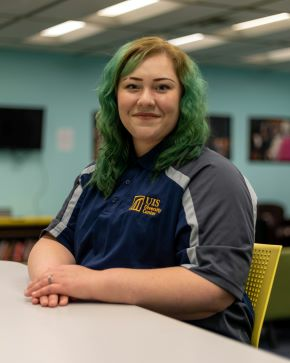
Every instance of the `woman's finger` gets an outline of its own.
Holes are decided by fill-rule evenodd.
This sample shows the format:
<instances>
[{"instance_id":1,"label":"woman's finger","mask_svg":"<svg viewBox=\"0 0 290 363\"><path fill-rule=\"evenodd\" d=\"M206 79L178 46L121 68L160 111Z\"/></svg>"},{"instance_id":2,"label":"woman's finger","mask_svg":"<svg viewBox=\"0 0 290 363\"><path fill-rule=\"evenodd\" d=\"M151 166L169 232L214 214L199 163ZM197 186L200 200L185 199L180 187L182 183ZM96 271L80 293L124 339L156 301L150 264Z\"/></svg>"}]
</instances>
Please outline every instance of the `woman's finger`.
<instances>
[{"instance_id":1,"label":"woman's finger","mask_svg":"<svg viewBox=\"0 0 290 363\"><path fill-rule=\"evenodd\" d=\"M50 284L52 285L47 285L34 290L35 291L31 291L29 295L33 298L39 298L43 296L46 296L53 295L61 293L61 291L59 291L60 286L55 284Z\"/></svg>"},{"instance_id":2,"label":"woman's finger","mask_svg":"<svg viewBox=\"0 0 290 363\"><path fill-rule=\"evenodd\" d=\"M51 307L56 307L59 303L59 296L56 294L52 294L48 296L48 306Z\"/></svg>"},{"instance_id":3,"label":"woman's finger","mask_svg":"<svg viewBox=\"0 0 290 363\"><path fill-rule=\"evenodd\" d=\"M59 304L60 306L64 306L68 304L69 300L69 297L64 295L60 295L59 298Z\"/></svg>"},{"instance_id":4,"label":"woman's finger","mask_svg":"<svg viewBox=\"0 0 290 363\"><path fill-rule=\"evenodd\" d=\"M39 298L39 302L42 307L47 307L48 305L48 296L42 296Z\"/></svg>"},{"instance_id":5,"label":"woman's finger","mask_svg":"<svg viewBox=\"0 0 290 363\"><path fill-rule=\"evenodd\" d=\"M37 291L45 287L52 285L54 282L55 278L53 275L53 274L46 273L44 276L37 280L33 281L29 283L26 290L25 291L25 295L28 296L32 296L33 292Z\"/></svg>"}]
</instances>

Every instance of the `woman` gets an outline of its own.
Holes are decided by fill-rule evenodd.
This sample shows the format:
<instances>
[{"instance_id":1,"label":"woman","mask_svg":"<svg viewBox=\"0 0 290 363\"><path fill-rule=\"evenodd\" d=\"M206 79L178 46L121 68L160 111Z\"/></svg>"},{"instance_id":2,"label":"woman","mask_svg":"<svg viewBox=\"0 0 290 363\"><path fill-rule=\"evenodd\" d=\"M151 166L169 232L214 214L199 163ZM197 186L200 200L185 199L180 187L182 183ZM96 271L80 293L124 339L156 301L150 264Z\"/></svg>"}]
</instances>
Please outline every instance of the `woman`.
<instances>
[{"instance_id":1,"label":"woman","mask_svg":"<svg viewBox=\"0 0 290 363\"><path fill-rule=\"evenodd\" d=\"M50 307L67 304L70 298L118 303L135 304L218 332L249 343L252 326L250 311L244 298L244 284L248 274L254 237L255 195L248 183L236 168L226 159L205 147L207 131L204 84L197 67L183 51L158 37L145 37L124 45L107 64L99 92L100 107L98 125L102 140L96 165L90 165L81 173L58 215L48 227L34 247L29 258L30 282L25 295L32 298L32 303Z\"/></svg>"}]
</instances>

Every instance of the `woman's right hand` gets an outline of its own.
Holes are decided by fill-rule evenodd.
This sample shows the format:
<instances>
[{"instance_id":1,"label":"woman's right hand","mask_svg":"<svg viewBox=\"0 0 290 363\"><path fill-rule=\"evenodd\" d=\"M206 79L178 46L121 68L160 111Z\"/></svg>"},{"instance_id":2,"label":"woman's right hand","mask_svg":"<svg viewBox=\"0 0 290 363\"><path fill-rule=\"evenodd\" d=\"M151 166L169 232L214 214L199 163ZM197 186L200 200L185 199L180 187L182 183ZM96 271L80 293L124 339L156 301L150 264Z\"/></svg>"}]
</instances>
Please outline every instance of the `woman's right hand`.
<instances>
[{"instance_id":1,"label":"woman's right hand","mask_svg":"<svg viewBox=\"0 0 290 363\"><path fill-rule=\"evenodd\" d=\"M62 264L74 264L75 260L71 252L58 242L55 238L48 234L47 234L39 240L33 247L29 257L28 264L30 278L34 279L41 275L43 271L47 269L47 267ZM69 296L53 293L55 294L49 294L38 297L31 297L31 302L35 305L39 304L44 307L49 307L64 306L69 303Z\"/></svg>"}]
</instances>

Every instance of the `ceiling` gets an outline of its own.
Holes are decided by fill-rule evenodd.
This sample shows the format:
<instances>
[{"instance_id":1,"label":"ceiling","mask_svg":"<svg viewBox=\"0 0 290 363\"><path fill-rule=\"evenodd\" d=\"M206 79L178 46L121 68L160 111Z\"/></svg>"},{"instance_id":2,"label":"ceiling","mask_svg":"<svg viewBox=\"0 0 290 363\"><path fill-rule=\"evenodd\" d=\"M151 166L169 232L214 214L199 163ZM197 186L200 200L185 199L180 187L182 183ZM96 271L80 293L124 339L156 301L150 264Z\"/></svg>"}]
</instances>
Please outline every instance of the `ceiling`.
<instances>
[{"instance_id":1,"label":"ceiling","mask_svg":"<svg viewBox=\"0 0 290 363\"><path fill-rule=\"evenodd\" d=\"M199 64L210 64L232 66L254 67L267 68L290 72L290 60L278 63L269 63L257 65L246 63L245 58L251 55L290 47L290 20L286 28L263 34L233 34L227 30L234 24L284 12L290 13L290 0L208 0L204 1L188 0L161 0L159 6L152 7L152 11L148 13L146 18L141 19L147 7L121 18L106 19L93 15L99 10L122 1L120 0L0 0L0 49L6 48L60 52L78 55L110 55L123 43L134 38L146 35L159 35L169 39L194 33L201 33L212 36L217 35L225 42L210 48L196 50L189 53ZM90 35L71 41L48 42L40 44L35 41L36 35L42 30L68 20L79 20L86 21L94 31ZM159 10L161 5L163 10Z\"/></svg>"}]
</instances>

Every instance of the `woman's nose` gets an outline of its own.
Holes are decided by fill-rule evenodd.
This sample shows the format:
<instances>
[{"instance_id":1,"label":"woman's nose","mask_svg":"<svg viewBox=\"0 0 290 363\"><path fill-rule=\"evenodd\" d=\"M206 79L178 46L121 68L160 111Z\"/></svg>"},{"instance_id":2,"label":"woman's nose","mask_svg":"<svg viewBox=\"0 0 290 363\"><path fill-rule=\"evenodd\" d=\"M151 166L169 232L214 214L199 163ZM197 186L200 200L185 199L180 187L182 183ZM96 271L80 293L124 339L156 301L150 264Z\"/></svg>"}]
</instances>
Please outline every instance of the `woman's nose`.
<instances>
[{"instance_id":1,"label":"woman's nose","mask_svg":"<svg viewBox=\"0 0 290 363\"><path fill-rule=\"evenodd\" d=\"M155 104L155 101L154 96L151 90L147 89L143 89L138 100L138 104L141 106L151 106Z\"/></svg>"}]
</instances>

